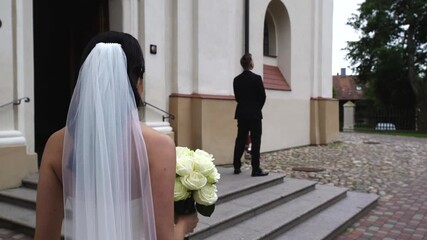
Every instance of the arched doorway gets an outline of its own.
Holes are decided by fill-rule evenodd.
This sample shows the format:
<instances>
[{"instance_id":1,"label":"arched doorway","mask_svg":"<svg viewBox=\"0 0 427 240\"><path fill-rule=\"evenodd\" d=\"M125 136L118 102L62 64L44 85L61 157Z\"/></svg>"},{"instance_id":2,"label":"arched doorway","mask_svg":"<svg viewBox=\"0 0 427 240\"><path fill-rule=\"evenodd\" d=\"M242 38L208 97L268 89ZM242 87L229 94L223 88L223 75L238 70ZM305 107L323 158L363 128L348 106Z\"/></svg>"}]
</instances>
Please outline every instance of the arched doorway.
<instances>
[{"instance_id":1,"label":"arched doorway","mask_svg":"<svg viewBox=\"0 0 427 240\"><path fill-rule=\"evenodd\" d=\"M65 124L68 107L77 77L81 54L89 39L98 33L109 29L108 22L108 0L73 0L67 1L37 0L33 1L34 27L34 93L35 115L35 151L38 155L39 161L40 162L45 144L49 136L54 132L62 128Z\"/></svg>"}]
</instances>

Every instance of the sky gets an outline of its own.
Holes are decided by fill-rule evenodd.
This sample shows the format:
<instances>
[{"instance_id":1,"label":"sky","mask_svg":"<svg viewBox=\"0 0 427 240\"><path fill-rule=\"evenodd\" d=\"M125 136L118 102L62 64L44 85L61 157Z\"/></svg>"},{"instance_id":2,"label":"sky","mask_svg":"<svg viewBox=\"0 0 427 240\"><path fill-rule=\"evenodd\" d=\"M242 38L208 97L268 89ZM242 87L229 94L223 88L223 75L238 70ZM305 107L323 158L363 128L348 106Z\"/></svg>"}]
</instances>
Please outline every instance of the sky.
<instances>
[{"instance_id":1,"label":"sky","mask_svg":"<svg viewBox=\"0 0 427 240\"><path fill-rule=\"evenodd\" d=\"M358 39L358 35L353 28L347 25L346 24L352 13L357 13L358 6L365 0L334 0L333 27L333 45L332 54L333 58L332 65L332 74L335 75L341 72L341 68L346 68L346 75L352 75L351 67L349 67L350 63L344 59L346 54L346 50L341 50L346 47L346 41L354 41Z\"/></svg>"}]
</instances>

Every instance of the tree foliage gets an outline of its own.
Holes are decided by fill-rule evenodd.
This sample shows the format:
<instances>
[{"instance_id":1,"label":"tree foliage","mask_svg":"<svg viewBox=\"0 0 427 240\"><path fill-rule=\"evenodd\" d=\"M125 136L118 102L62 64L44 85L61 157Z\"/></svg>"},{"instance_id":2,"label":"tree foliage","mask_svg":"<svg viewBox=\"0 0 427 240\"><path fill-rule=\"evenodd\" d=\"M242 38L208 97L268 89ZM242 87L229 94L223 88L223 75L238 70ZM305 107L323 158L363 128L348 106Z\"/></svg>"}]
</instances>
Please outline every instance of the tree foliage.
<instances>
[{"instance_id":1,"label":"tree foliage","mask_svg":"<svg viewBox=\"0 0 427 240\"><path fill-rule=\"evenodd\" d=\"M367 0L360 5L357 14L353 14L347 24L353 27L360 35L358 41L347 42L347 57L359 77L360 81L368 86L368 94L372 99L377 107L384 108L410 108L421 111L419 124L422 130L427 131L427 0Z\"/></svg>"}]
</instances>

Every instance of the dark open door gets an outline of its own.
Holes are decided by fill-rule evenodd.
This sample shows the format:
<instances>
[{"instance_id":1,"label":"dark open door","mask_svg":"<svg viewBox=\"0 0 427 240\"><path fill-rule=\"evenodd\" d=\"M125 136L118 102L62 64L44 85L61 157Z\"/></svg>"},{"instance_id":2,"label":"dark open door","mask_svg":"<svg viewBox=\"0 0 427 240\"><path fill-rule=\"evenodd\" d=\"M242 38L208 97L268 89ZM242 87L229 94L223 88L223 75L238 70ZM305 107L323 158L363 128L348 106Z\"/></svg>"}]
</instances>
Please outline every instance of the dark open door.
<instances>
[{"instance_id":1,"label":"dark open door","mask_svg":"<svg viewBox=\"0 0 427 240\"><path fill-rule=\"evenodd\" d=\"M33 1L34 21L34 56L35 80L34 84L35 122L35 150L39 156L39 164L45 144L49 136L54 132L64 127L69 104L78 73L80 62L80 57L83 50L88 41L96 34L108 30L108 0L70 0L66 1L46 0L38 0Z\"/></svg>"}]
</instances>

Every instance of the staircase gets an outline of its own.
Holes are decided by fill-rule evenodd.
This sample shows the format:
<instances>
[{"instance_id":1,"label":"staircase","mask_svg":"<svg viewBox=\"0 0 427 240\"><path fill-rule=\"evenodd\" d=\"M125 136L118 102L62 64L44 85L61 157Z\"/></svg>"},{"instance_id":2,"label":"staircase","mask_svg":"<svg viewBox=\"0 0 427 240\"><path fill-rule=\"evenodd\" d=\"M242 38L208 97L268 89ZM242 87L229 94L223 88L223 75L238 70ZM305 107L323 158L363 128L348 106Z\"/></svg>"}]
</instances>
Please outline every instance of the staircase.
<instances>
[{"instance_id":1,"label":"staircase","mask_svg":"<svg viewBox=\"0 0 427 240\"><path fill-rule=\"evenodd\" d=\"M27 235L33 236L35 227L35 215L36 195L36 191L38 179L38 174L34 174L23 179L21 187L12 189L2 190L0 192L0 227L2 227L15 230L15 231L23 233Z\"/></svg>"},{"instance_id":2,"label":"staircase","mask_svg":"<svg viewBox=\"0 0 427 240\"><path fill-rule=\"evenodd\" d=\"M215 211L211 217L204 217L199 214L199 224L195 230L190 236L190 240L203 239L240 239L244 240L259 239L317 240L324 239L332 239L341 233L344 229L355 221L364 213L375 205L378 199L378 195L352 192L345 188L320 185L312 181L285 178L283 174L271 173L265 177L251 177L249 172L244 171L239 175L233 175L233 168L219 167L221 178L218 184L218 193L219 197ZM30 235L34 235L35 219L35 210L36 189L38 176L34 175L24 179L22 187L14 189L0 191L0 227L9 228Z\"/></svg>"}]
</instances>

